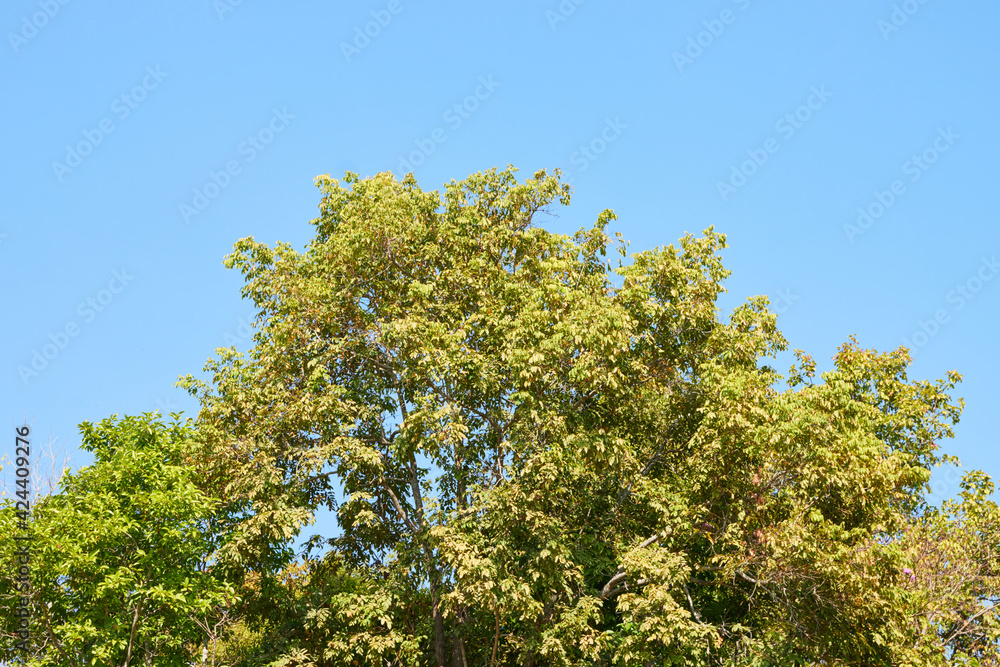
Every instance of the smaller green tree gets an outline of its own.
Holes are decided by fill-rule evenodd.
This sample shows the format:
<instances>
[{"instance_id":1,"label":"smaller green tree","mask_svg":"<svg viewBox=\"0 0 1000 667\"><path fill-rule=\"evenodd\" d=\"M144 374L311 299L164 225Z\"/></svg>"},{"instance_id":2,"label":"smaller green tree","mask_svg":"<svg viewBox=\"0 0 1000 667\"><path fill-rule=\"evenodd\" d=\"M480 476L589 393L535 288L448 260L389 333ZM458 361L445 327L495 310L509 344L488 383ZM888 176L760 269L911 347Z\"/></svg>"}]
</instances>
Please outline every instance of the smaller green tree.
<instances>
[{"instance_id":1,"label":"smaller green tree","mask_svg":"<svg viewBox=\"0 0 1000 667\"><path fill-rule=\"evenodd\" d=\"M178 414L166 425L155 413L138 416L112 417L98 424L81 423L82 448L95 454L96 462L62 479L62 492L43 498L33 510L29 606L31 610L31 636L26 654L16 646L14 620L8 614L0 618L0 632L5 639L0 650L0 661L22 656L30 666L135 665L181 666L191 664L190 646L204 643L198 623L235 603L235 588L211 568L209 560L223 538L212 527L221 503L196 489L186 453L195 435L189 420L181 424ZM18 528L14 504L6 499L0 506L0 535L4 544L13 544ZM9 609L24 592L15 591L12 562L0 574L0 599Z\"/></svg>"}]
</instances>

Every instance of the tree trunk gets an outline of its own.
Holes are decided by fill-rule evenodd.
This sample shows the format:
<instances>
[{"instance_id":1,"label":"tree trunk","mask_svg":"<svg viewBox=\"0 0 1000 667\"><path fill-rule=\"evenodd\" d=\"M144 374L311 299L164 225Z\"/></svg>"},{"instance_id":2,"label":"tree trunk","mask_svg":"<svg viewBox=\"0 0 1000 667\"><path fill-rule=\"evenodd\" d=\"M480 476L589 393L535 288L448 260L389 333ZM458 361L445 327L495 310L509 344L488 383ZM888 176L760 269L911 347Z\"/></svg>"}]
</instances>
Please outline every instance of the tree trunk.
<instances>
[{"instance_id":1,"label":"tree trunk","mask_svg":"<svg viewBox=\"0 0 1000 667\"><path fill-rule=\"evenodd\" d=\"M434 642L437 667L446 667L445 634L440 590L441 576L439 571L434 562L434 556L425 534L419 536L423 546L425 560L428 572L433 613L435 636ZM421 494L417 474L417 467L415 457L411 454L409 465L411 477L411 488L420 528L422 532L426 530L426 525Z\"/></svg>"},{"instance_id":2,"label":"tree trunk","mask_svg":"<svg viewBox=\"0 0 1000 667\"><path fill-rule=\"evenodd\" d=\"M437 667L446 667L446 659L444 625L440 591L441 577L440 573L434 562L434 557L426 536L427 529L415 455L411 451L408 462L411 489L420 534L416 536L422 543L429 580L435 636L434 641L435 655ZM400 409L405 423L408 413L401 386L395 377Z\"/></svg>"},{"instance_id":3,"label":"tree trunk","mask_svg":"<svg viewBox=\"0 0 1000 667\"><path fill-rule=\"evenodd\" d=\"M457 610L453 632L453 667L468 667L467 662L464 642L465 622L466 624L465 607L461 607Z\"/></svg>"},{"instance_id":4,"label":"tree trunk","mask_svg":"<svg viewBox=\"0 0 1000 667\"><path fill-rule=\"evenodd\" d=\"M433 607L433 615L435 636L434 640L435 654L437 667L446 667L446 662L444 625L441 604L438 579L439 577L437 569L429 563L429 573L431 598Z\"/></svg>"}]
</instances>

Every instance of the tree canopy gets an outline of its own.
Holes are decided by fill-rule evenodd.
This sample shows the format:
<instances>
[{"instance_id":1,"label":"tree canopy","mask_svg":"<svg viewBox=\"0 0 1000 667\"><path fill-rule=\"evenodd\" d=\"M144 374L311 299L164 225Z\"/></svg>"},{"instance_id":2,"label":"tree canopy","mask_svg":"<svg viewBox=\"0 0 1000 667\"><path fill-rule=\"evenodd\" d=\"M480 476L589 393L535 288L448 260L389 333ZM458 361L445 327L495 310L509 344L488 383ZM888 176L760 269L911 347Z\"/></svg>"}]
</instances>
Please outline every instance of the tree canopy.
<instances>
[{"instance_id":1,"label":"tree canopy","mask_svg":"<svg viewBox=\"0 0 1000 667\"><path fill-rule=\"evenodd\" d=\"M226 349L206 367L210 381L183 380L202 403L203 466L220 481L219 491L246 502L248 517L221 557L240 563L280 563L280 549L322 506L335 510L341 533L324 537L328 552L313 562L356 583L316 600L304 614L311 638L292 645L288 664L584 665L589 664L931 664L996 660L996 512L987 478L967 478L968 501L939 510L925 505L927 482L962 407L949 393L961 378L955 372L936 382L908 380L906 349L879 353L847 340L823 374L803 352L785 378L771 366L786 345L765 297L753 297L722 319L716 301L728 274L719 258L726 237L710 229L672 245L630 255L604 231L616 216L609 210L571 237L549 232L537 223L555 202L569 204L569 186L543 171L521 183L511 168L480 173L430 193L390 175L316 179L323 195L313 241L302 251L242 239L225 262L247 278L243 293L259 310L253 348L245 355Z\"/></svg>"},{"instance_id":2,"label":"tree canopy","mask_svg":"<svg viewBox=\"0 0 1000 667\"><path fill-rule=\"evenodd\" d=\"M201 380L188 374L180 380L202 406L179 454L187 482L164 486L159 455L144 459L109 450L108 461L136 473L83 489L103 497L174 499L163 521L145 522L120 509L102 531L143 536L141 551L111 552L108 540L81 533L80 553L103 553L89 568L158 557L142 581L177 593L166 609L193 660L213 633L213 664L313 667L332 665L542 666L599 665L1000 665L998 618L1000 517L988 475L968 472L959 498L933 508L926 499L934 466L955 460L940 449L961 415L957 372L937 381L910 380L906 348L882 352L845 340L825 372L802 350L784 376L774 366L788 347L766 297L754 296L725 315L716 304L729 274L721 263L726 237L711 228L673 244L630 255L622 238L607 231L617 216L608 209L572 236L553 233L540 224L571 196L559 173L540 171L520 183L511 167L483 172L425 193L411 176L318 177L322 197L313 240L302 251L242 238L224 262L245 276L243 294L257 309L253 346L244 353L220 347ZM290 546L323 508L335 512L337 531L314 536L298 562ZM100 612L101 594L89 587L75 599L80 628ZM119 584L113 619L132 613L140 583ZM176 574L204 556L213 563L209 578ZM55 499L39 516L66 516L73 502ZM197 518L203 530L190 538L175 524ZM179 619L201 613L200 635ZM144 638L167 626L156 616ZM110 435L138 421L102 427ZM41 588L39 600L65 593ZM197 584L201 602L185 597Z\"/></svg>"}]
</instances>

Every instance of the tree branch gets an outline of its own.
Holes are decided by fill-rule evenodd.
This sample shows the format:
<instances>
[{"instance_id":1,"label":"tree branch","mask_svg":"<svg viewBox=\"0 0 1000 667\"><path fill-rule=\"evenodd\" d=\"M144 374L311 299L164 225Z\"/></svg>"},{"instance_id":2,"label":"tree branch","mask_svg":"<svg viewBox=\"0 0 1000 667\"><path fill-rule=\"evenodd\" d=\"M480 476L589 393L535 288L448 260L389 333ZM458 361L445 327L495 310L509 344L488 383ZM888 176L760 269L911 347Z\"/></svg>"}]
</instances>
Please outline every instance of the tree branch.
<instances>
[{"instance_id":1,"label":"tree branch","mask_svg":"<svg viewBox=\"0 0 1000 667\"><path fill-rule=\"evenodd\" d=\"M629 590L629 584L627 582L612 590L605 595L603 595L599 598L602 600L610 599L623 592ZM635 588L637 589L651 583L651 580L647 579L638 579L635 584Z\"/></svg>"},{"instance_id":2,"label":"tree branch","mask_svg":"<svg viewBox=\"0 0 1000 667\"><path fill-rule=\"evenodd\" d=\"M404 523L415 534L419 532L419 528L414 524L405 512L396 494L395 493L385 480L384 475L380 474L380 482L383 488L389 496L392 501L399 516Z\"/></svg>"},{"instance_id":3,"label":"tree branch","mask_svg":"<svg viewBox=\"0 0 1000 667\"><path fill-rule=\"evenodd\" d=\"M123 667L129 667L133 649L134 642L138 626L141 604L142 604L140 600L136 605L129 640L127 646L127 651L125 661Z\"/></svg>"},{"instance_id":4,"label":"tree branch","mask_svg":"<svg viewBox=\"0 0 1000 667\"><path fill-rule=\"evenodd\" d=\"M616 585L627 577L627 573L621 567L604 586L599 595L599 599L603 601L609 599L614 595L628 588L628 584L616 587ZM649 538L633 549L633 551L643 549L662 539L666 536L666 532L660 532ZM642 586L649 582L644 579L638 581L636 586Z\"/></svg>"}]
</instances>

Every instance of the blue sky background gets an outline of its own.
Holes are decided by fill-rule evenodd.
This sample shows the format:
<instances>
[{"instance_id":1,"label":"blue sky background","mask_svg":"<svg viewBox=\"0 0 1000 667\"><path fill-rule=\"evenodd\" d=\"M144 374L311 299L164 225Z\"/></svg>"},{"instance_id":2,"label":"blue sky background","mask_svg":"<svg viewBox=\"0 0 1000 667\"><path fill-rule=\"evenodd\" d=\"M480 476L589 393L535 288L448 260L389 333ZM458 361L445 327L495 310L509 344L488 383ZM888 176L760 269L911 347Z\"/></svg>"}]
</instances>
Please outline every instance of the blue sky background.
<instances>
[{"instance_id":1,"label":"blue sky background","mask_svg":"<svg viewBox=\"0 0 1000 667\"><path fill-rule=\"evenodd\" d=\"M5 315L0 401L11 425L4 451L12 453L15 425L32 422L36 443L51 438L81 466L93 460L77 452L79 422L154 410L196 412L197 404L173 384L179 374L198 373L216 347L236 343L245 350L252 306L240 299L241 275L225 270L221 261L240 237L305 246L320 199L312 178L324 173L400 171L405 158L427 191L474 172L512 163L527 177L537 169L561 167L575 187L574 201L550 228L567 233L592 223L603 208L613 208L635 252L714 226L729 236L726 312L750 295L770 294L786 337L827 367L838 345L855 333L866 348L893 349L909 339L917 357L910 377L936 379L953 368L964 375L965 415L948 449L966 465L1000 476L997 335L1000 269L992 264L1000 248L995 201L1000 135L997 126L999 5L981 0L843 0L837 3L744 0L685 3L508 0L488 3L368 0L353 3L178 0L157 3L7 0L0 11L0 76L4 122L0 168L0 308ZM956 493L957 476L938 474L936 496ZM859 206L873 216L858 227Z\"/></svg>"}]
</instances>

